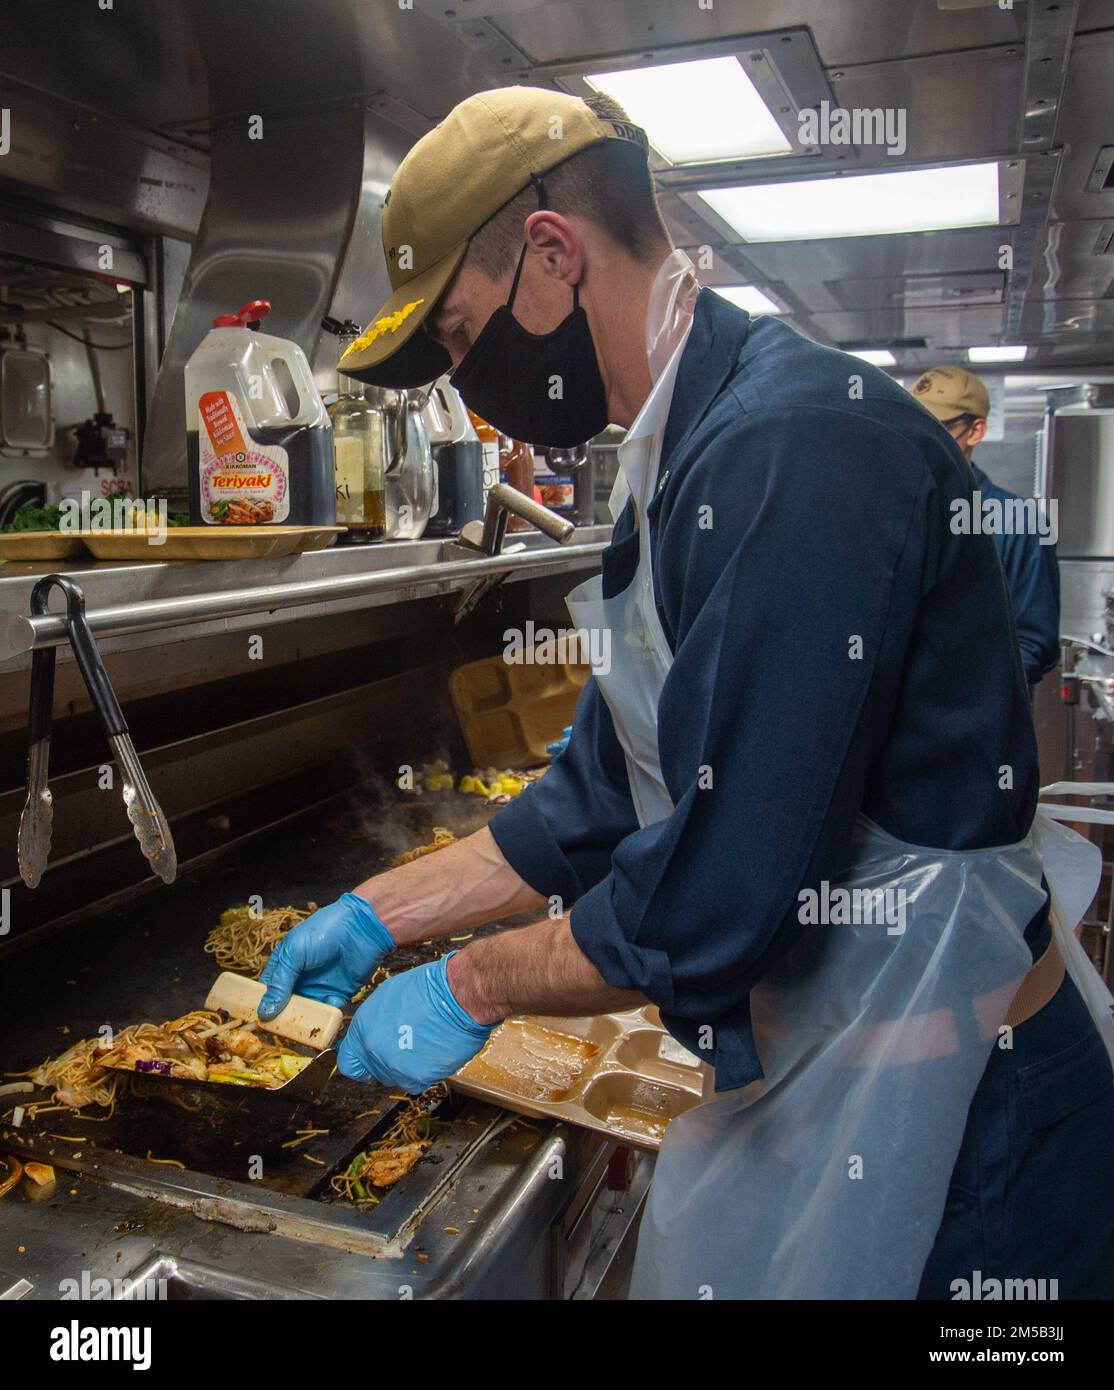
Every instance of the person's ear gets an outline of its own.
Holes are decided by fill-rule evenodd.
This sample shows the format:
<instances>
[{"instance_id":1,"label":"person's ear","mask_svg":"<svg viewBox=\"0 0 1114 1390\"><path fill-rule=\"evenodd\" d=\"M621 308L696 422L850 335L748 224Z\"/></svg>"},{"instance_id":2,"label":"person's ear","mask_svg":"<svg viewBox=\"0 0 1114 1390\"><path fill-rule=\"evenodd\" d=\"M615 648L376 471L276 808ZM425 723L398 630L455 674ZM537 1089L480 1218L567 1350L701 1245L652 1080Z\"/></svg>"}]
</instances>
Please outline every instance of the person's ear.
<instances>
[{"instance_id":1,"label":"person's ear","mask_svg":"<svg viewBox=\"0 0 1114 1390\"><path fill-rule=\"evenodd\" d=\"M539 258L548 276L571 285L579 284L583 271L583 254L580 241L567 219L562 214L543 208L531 214L524 223L525 238L530 251Z\"/></svg>"},{"instance_id":2,"label":"person's ear","mask_svg":"<svg viewBox=\"0 0 1114 1390\"><path fill-rule=\"evenodd\" d=\"M966 447L973 448L981 442L986 434L988 421L984 418L978 418L972 424L966 442Z\"/></svg>"}]
</instances>

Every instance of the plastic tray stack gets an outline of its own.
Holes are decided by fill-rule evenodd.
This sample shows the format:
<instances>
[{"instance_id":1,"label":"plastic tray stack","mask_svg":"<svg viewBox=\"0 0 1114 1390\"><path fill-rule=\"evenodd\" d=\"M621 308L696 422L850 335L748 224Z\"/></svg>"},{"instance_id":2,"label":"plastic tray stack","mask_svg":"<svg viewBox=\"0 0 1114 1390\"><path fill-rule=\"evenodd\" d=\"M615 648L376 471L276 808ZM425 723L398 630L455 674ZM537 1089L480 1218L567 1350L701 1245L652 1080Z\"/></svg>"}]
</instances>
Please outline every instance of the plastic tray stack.
<instances>
[{"instance_id":1,"label":"plastic tray stack","mask_svg":"<svg viewBox=\"0 0 1114 1390\"><path fill-rule=\"evenodd\" d=\"M449 678L450 694L470 756L478 769L531 767L547 760L546 744L559 736L563 727L571 724L577 700L590 672L588 665L572 661L512 664L502 654L459 666Z\"/></svg>"},{"instance_id":2,"label":"plastic tray stack","mask_svg":"<svg viewBox=\"0 0 1114 1390\"><path fill-rule=\"evenodd\" d=\"M101 561L234 560L260 558L276 558L323 549L346 528L342 526L218 526L168 527L160 544L154 544L145 528L68 531L0 533L0 558L11 561L50 561L69 558L85 558L87 554Z\"/></svg>"}]
</instances>

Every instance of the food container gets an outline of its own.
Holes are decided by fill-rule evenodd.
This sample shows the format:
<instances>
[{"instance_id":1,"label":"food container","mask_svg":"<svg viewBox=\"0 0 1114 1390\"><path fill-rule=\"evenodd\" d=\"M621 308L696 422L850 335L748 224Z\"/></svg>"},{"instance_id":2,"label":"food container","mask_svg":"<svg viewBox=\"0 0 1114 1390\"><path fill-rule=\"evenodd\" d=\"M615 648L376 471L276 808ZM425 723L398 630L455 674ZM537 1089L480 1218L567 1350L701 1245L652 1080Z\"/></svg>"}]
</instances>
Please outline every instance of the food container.
<instances>
[{"instance_id":1,"label":"food container","mask_svg":"<svg viewBox=\"0 0 1114 1390\"><path fill-rule=\"evenodd\" d=\"M12 561L50 561L83 556L87 553L79 532L49 531L17 531L0 533L0 558Z\"/></svg>"},{"instance_id":2,"label":"food container","mask_svg":"<svg viewBox=\"0 0 1114 1390\"><path fill-rule=\"evenodd\" d=\"M219 315L185 365L184 379L190 520L196 525L219 527L241 525L333 525L336 519L332 427L303 350L293 341L257 331L272 306L265 300L252 300L235 315Z\"/></svg>"},{"instance_id":3,"label":"food container","mask_svg":"<svg viewBox=\"0 0 1114 1390\"><path fill-rule=\"evenodd\" d=\"M84 544L97 559L157 562L176 560L234 560L258 558L278 558L325 548L345 528L338 526L227 526L204 526L170 527L164 532L165 540L160 544L154 544L145 529L89 531L80 532Z\"/></svg>"},{"instance_id":4,"label":"food container","mask_svg":"<svg viewBox=\"0 0 1114 1390\"><path fill-rule=\"evenodd\" d=\"M669 1122L712 1094L713 1070L678 1044L662 1026L656 1009L650 1006L634 1011L583 1018L526 1017L507 1019L492 1035L485 1048L451 1079L455 1089L526 1115L560 1119L600 1133L620 1144L656 1152Z\"/></svg>"}]
</instances>

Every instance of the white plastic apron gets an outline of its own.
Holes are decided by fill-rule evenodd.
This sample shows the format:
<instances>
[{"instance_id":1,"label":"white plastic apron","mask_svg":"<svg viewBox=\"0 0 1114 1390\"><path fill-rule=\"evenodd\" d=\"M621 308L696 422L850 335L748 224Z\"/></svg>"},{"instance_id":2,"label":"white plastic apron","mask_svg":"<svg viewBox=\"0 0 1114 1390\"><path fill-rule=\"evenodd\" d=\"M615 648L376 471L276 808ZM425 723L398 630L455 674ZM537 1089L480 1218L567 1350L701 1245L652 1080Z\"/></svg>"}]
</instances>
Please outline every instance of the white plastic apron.
<instances>
[{"instance_id":1,"label":"white plastic apron","mask_svg":"<svg viewBox=\"0 0 1114 1390\"><path fill-rule=\"evenodd\" d=\"M953 852L904 844L861 815L854 830L849 868L834 887L889 895L890 918L860 907L858 922L811 927L778 969L751 992L752 1025L765 1079L696 1107L671 1123L658 1160L637 1248L632 1298L913 1298L935 1238L970 1106L1014 993L1032 963L1023 930L1043 903L1042 868L1051 889L1054 939L1114 1058L1111 996L1072 933L1098 886L1101 852L1056 819L1114 819L1110 812L1042 806L1026 840L1006 848ZM656 708L673 659L654 602L647 509L655 491L661 444L684 340L680 341L618 454L639 525L639 563L633 582L622 593L604 600L599 576L577 587L567 601L575 626L610 630L610 669L594 672L624 751L634 806L643 827L669 815L674 808L660 769ZM1114 794L1114 786L1058 784L1046 791Z\"/></svg>"},{"instance_id":2,"label":"white plastic apron","mask_svg":"<svg viewBox=\"0 0 1114 1390\"><path fill-rule=\"evenodd\" d=\"M649 295L646 347L654 386L617 452L620 469L609 504L616 520L628 496L633 498L639 537L639 563L631 586L613 599L602 598L602 576L595 576L573 589L565 600L575 627L606 632L610 645L600 648L608 653L608 664L618 681L596 674L599 687L615 719L617 735L624 750L633 800L642 826L671 814L673 805L661 775L657 737L657 709L661 690L673 659L658 617L653 592L649 529L643 519L656 488L658 467L679 365L690 333L697 286L692 263L683 251L675 250L660 268ZM613 694L623 706L618 714L612 703Z\"/></svg>"}]
</instances>

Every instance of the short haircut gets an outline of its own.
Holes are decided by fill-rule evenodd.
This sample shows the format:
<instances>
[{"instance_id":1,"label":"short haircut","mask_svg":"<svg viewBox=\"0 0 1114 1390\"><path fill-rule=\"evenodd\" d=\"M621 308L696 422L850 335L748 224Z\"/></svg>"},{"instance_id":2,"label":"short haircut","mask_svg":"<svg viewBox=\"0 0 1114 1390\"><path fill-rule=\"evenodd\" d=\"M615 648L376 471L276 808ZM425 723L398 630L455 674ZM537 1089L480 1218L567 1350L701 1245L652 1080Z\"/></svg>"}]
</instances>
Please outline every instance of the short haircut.
<instances>
[{"instance_id":1,"label":"short haircut","mask_svg":"<svg viewBox=\"0 0 1114 1390\"><path fill-rule=\"evenodd\" d=\"M672 242L661 214L646 151L638 145L622 140L610 140L592 145L541 175L548 208L564 214L574 214L593 222L634 259L648 263L671 248ZM466 263L480 269L490 280L497 280L513 265L523 245L523 223L539 207L538 192L529 184L483 224L470 240ZM604 94L594 94L584 99L591 110L603 120L630 124L630 119L619 104Z\"/></svg>"}]
</instances>

